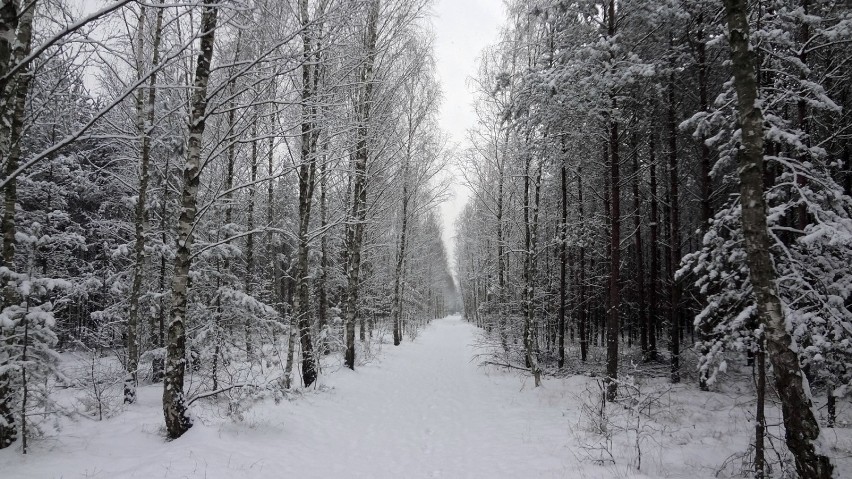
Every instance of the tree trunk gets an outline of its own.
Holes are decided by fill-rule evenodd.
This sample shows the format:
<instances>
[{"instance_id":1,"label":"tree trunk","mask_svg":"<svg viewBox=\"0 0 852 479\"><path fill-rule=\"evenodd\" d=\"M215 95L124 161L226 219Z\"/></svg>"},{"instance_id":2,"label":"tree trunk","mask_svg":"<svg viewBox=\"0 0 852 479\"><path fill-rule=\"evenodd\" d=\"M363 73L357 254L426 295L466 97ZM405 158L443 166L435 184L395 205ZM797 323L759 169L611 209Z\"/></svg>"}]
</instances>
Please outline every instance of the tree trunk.
<instances>
[{"instance_id":1,"label":"tree trunk","mask_svg":"<svg viewBox=\"0 0 852 479\"><path fill-rule=\"evenodd\" d=\"M658 245L659 217L655 149L655 136L652 132L649 142L649 157L650 197L651 201L650 208L650 260L649 297L648 324L648 351L646 358L649 362L657 359L657 327L659 280L659 252Z\"/></svg>"},{"instance_id":2,"label":"tree trunk","mask_svg":"<svg viewBox=\"0 0 852 479\"><path fill-rule=\"evenodd\" d=\"M138 92L136 101L137 113L137 128L141 137L138 198L135 206L134 223L135 233L133 273L129 302L127 336L127 375L124 386L124 403L135 403L138 378L139 346L139 303L146 260L145 249L148 225L147 200L150 176L149 172L151 145L151 133L155 120L156 83L163 16L164 8L158 8L152 48L152 70L149 82L147 103L144 99L144 93L142 89ZM137 30L137 75L141 78L143 74L144 62L144 26L146 9L143 5L140 10L139 23Z\"/></svg>"},{"instance_id":3,"label":"tree trunk","mask_svg":"<svg viewBox=\"0 0 852 479\"><path fill-rule=\"evenodd\" d=\"M299 183L299 222L296 271L295 270L296 292L294 296L293 313L297 319L302 357L302 376L305 387L310 386L316 379L316 371L311 333L312 315L310 304L310 291L308 282L309 270L309 232L314 189L316 182L316 148L318 141L318 107L316 100L319 79L317 54L322 45L316 45L317 52L314 51L314 42L320 39L312 37L319 25L312 25L309 17L307 0L301 0L299 13L303 31L302 36L303 55L302 60L301 137L301 157L298 169Z\"/></svg>"},{"instance_id":4,"label":"tree trunk","mask_svg":"<svg viewBox=\"0 0 852 479\"><path fill-rule=\"evenodd\" d=\"M701 179L701 234L705 233L709 227L712 216L711 202L712 188L710 147L706 145L706 137L703 130L698 138L700 151ZM702 12L698 19L697 47L698 65L699 107L701 112L708 112L707 72L706 49L706 41L704 29L704 17ZM706 370L699 370L699 388L704 391L709 390L707 372ZM702 328L699 332L699 337L704 341L709 335ZM709 349L702 347L701 353L704 357L709 353Z\"/></svg>"},{"instance_id":5,"label":"tree trunk","mask_svg":"<svg viewBox=\"0 0 852 479\"><path fill-rule=\"evenodd\" d=\"M172 302L168 328L168 340L163 399L163 406L168 438L177 439L193 425L187 414L183 388L186 363L186 319L189 272L191 263L191 249L193 241L193 228L197 213L197 198L200 180L200 158L205 125L207 101L207 89L210 72L218 10L217 6L205 5L202 12L200 34L200 50L197 61L192 97L186 162L183 169L183 184L181 196L181 210L178 228L177 247L172 285Z\"/></svg>"},{"instance_id":6,"label":"tree trunk","mask_svg":"<svg viewBox=\"0 0 852 479\"><path fill-rule=\"evenodd\" d=\"M757 364L756 367L756 397L755 440L755 458L754 462L755 474L755 479L763 479L765 475L765 451L764 444L766 423L765 420L765 401L766 379L765 356L762 338L758 338Z\"/></svg>"},{"instance_id":7,"label":"tree trunk","mask_svg":"<svg viewBox=\"0 0 852 479\"><path fill-rule=\"evenodd\" d=\"M352 186L352 202L350 221L354 223L349 229L349 237L347 242L348 254L348 269L347 294L345 319L346 337L345 365L354 371L355 365L355 325L358 315L358 300L360 284L360 269L363 235L367 209L367 189L366 178L369 153L369 133L370 112L373 99L373 72L378 32L378 19L381 0L373 0L370 4L366 22L365 51L365 58L360 70L359 97L356 106L356 116L358 123L356 130L357 141L354 156L354 166Z\"/></svg>"},{"instance_id":8,"label":"tree trunk","mask_svg":"<svg viewBox=\"0 0 852 479\"><path fill-rule=\"evenodd\" d=\"M508 339L508 321L506 307L507 307L506 274L507 267L506 263L504 239L504 166L505 158L501 159L499 148L495 148L495 152L498 169L497 209L496 214L497 238L496 246L497 250L497 278L498 284L497 303L498 324L500 339L504 354L508 356L509 352ZM507 132L503 150L504 154L508 141L508 134Z\"/></svg>"},{"instance_id":9,"label":"tree trunk","mask_svg":"<svg viewBox=\"0 0 852 479\"><path fill-rule=\"evenodd\" d=\"M327 234L322 234L320 241L320 270L318 280L318 328L320 336L318 348L320 354L324 355L329 353L327 338L328 334L328 269L329 265L328 256L328 245ZM324 145L324 154L320 166L320 230L325 232L328 225L327 200L328 181L325 149Z\"/></svg>"},{"instance_id":10,"label":"tree trunk","mask_svg":"<svg viewBox=\"0 0 852 479\"><path fill-rule=\"evenodd\" d=\"M0 158L5 164L6 177L11 177L19 163L26 102L32 75L28 64L15 76L14 80L3 86L3 96L0 114ZM5 74L7 69L18 63L31 52L32 26L36 1L31 2L30 8L19 14L17 1L8 1L0 10L0 73ZM2 248L2 266L14 271L15 242L16 228L17 178L12 178L4 187L4 210L2 220L3 243ZM0 449L7 447L15 441L18 435L18 430L12 404L14 393L9 384L11 377L4 371L0 376ZM0 292L3 302L8 305L15 301L17 294L12 287ZM5 332L0 329L0 341L7 341ZM21 426L24 442L26 438L23 421ZM6 43L6 39L14 36L15 42Z\"/></svg>"},{"instance_id":11,"label":"tree trunk","mask_svg":"<svg viewBox=\"0 0 852 479\"><path fill-rule=\"evenodd\" d=\"M617 393L618 361L620 318L620 184L618 122L615 117L617 109L616 98L611 94L611 109L609 113L610 188L610 266L609 289L609 309L607 321L606 343L607 355L607 401L614 401ZM616 0L610 0L607 13L608 25L608 35L613 38L616 32L615 25Z\"/></svg>"},{"instance_id":12,"label":"tree trunk","mask_svg":"<svg viewBox=\"0 0 852 479\"><path fill-rule=\"evenodd\" d=\"M535 327L534 322L535 306L534 301L535 285L535 259L537 219L537 205L540 192L540 186L541 168L539 167L535 182L536 206L530 205L530 159L528 154L525 163L523 214L525 229L524 286L524 318L523 341L525 349L525 355L526 365L533 375L535 388L541 385L540 378L541 374L535 349ZM534 209L531 215L530 209Z\"/></svg>"},{"instance_id":13,"label":"tree trunk","mask_svg":"<svg viewBox=\"0 0 852 479\"><path fill-rule=\"evenodd\" d=\"M795 458L797 473L804 479L829 479L832 475L833 467L828 457L820 454L814 444L820 432L791 337L787 330L782 305L777 293L776 276L770 250L772 244L768 234L763 180L764 120L759 104L755 52L750 46L746 0L724 0L727 20L735 87L738 100L739 123L741 127L742 145L738 155L743 231L750 277L760 320L763 324L767 350L774 372L776 388L781 399L787 446Z\"/></svg>"},{"instance_id":14,"label":"tree trunk","mask_svg":"<svg viewBox=\"0 0 852 479\"><path fill-rule=\"evenodd\" d=\"M585 247L582 241L579 250L579 305L580 311L578 329L581 354L581 361L585 362L587 360L588 342L589 333L588 329L588 308L586 302L586 297L585 276L586 272L585 263ZM580 224L585 224L583 196L582 175L578 167L577 177L578 199L578 211Z\"/></svg>"},{"instance_id":15,"label":"tree trunk","mask_svg":"<svg viewBox=\"0 0 852 479\"><path fill-rule=\"evenodd\" d=\"M404 167L403 178L401 224L400 236L398 241L397 252L397 259L395 267L394 280L394 291L392 301L393 340L395 347L399 345L402 339L400 324L402 306L401 287L404 262L405 262L407 225L409 195L408 190L408 158L405 159L406 163Z\"/></svg>"},{"instance_id":16,"label":"tree trunk","mask_svg":"<svg viewBox=\"0 0 852 479\"><path fill-rule=\"evenodd\" d=\"M558 328L557 338L558 344L558 366L560 369L564 367L565 359L565 341L567 281L566 274L567 252L567 177L566 160L564 156L567 153L563 151L563 156L561 164L561 218L559 235L560 241L559 249L560 277L559 295Z\"/></svg>"},{"instance_id":17,"label":"tree trunk","mask_svg":"<svg viewBox=\"0 0 852 479\"><path fill-rule=\"evenodd\" d=\"M668 110L667 114L669 149L669 183L670 189L669 212L670 240L669 275L668 279L670 283L669 334L670 365L671 369L670 373L671 383L680 383L680 331L681 327L680 304L680 286L674 276L681 258L679 211L679 195L678 188L679 182L677 152L677 130L675 116L674 78L670 75L668 87Z\"/></svg>"},{"instance_id":18,"label":"tree trunk","mask_svg":"<svg viewBox=\"0 0 852 479\"><path fill-rule=\"evenodd\" d=\"M647 357L648 351L648 321L646 305L645 278L643 246L641 222L641 207L640 184L641 171L639 165L639 159L637 132L633 131L631 137L633 172L633 205L634 211L633 216L634 220L636 260L636 277L639 308L638 315L638 319L640 332L640 348L644 357Z\"/></svg>"},{"instance_id":19,"label":"tree trunk","mask_svg":"<svg viewBox=\"0 0 852 479\"><path fill-rule=\"evenodd\" d=\"M258 161L257 118L256 113L253 121L251 133L252 138L251 151L250 176L250 185L248 188L248 199L246 220L247 224L247 230L250 232L255 229L254 218L254 212L256 193L256 187L255 183L257 179ZM246 267L245 286L246 292L250 297L254 291L254 271L255 267L254 254L254 233L249 233L246 239Z\"/></svg>"}]
</instances>

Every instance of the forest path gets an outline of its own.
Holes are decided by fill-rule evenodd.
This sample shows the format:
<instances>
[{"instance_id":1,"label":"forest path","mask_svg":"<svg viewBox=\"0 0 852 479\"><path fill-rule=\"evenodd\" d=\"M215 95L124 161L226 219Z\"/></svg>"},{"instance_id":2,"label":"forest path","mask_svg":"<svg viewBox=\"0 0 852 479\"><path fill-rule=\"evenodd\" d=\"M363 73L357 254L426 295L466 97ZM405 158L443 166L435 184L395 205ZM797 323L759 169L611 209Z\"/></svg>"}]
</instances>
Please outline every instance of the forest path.
<instances>
[{"instance_id":1,"label":"forest path","mask_svg":"<svg viewBox=\"0 0 852 479\"><path fill-rule=\"evenodd\" d=\"M339 407L322 408L323 422L292 433L299 438L299 451L292 451L296 457L310 455L319 448L328 451L328 458L311 465L291 465L287 469L300 477L405 478L493 478L566 477L564 459L572 457L564 447L566 437L552 437L554 422L568 424L557 409L541 410L519 396L530 395L531 383L501 374L489 375L473 361L477 329L456 316L433 321L413 342L405 342L398 348L385 345L385 357L381 364L362 368L353 374L348 371L334 381ZM550 431L550 437L539 431Z\"/></svg>"}]
</instances>

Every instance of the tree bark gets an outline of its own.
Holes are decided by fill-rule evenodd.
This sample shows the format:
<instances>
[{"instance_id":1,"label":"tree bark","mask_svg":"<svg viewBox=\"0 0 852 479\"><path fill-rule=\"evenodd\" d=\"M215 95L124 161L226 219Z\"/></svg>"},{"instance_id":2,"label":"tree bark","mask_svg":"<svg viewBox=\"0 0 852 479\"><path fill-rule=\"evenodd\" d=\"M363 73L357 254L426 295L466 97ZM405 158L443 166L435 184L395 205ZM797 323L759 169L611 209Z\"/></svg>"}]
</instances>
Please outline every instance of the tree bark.
<instances>
[{"instance_id":1,"label":"tree bark","mask_svg":"<svg viewBox=\"0 0 852 479\"><path fill-rule=\"evenodd\" d=\"M679 181L677 151L677 130L675 118L675 107L674 78L670 75L668 85L668 105L667 120L668 126L669 186L670 196L669 210L670 214L669 221L670 230L669 235L670 240L669 251L669 295L670 299L669 322L670 377L672 383L680 383L680 334L681 326L680 303L680 287L675 277L675 273L681 258L681 249L679 211Z\"/></svg>"},{"instance_id":2,"label":"tree bark","mask_svg":"<svg viewBox=\"0 0 852 479\"><path fill-rule=\"evenodd\" d=\"M756 371L756 397L755 438L755 458L754 462L755 474L755 479L763 479L765 475L765 450L764 446L766 422L765 419L765 401L766 379L765 356L762 338L758 338L758 345Z\"/></svg>"},{"instance_id":3,"label":"tree bark","mask_svg":"<svg viewBox=\"0 0 852 479\"><path fill-rule=\"evenodd\" d=\"M200 180L200 160L207 108L207 89L213 52L218 9L215 5L207 4L202 9L200 36L200 50L197 61L192 97L186 162L183 169L183 184L181 196L181 210L178 227L177 246L172 284L172 302L168 328L168 338L163 399L163 408L168 438L177 439L193 425L186 413L186 403L183 390L186 361L186 319L189 272L191 263L191 249L193 241L193 228L197 213L197 198Z\"/></svg>"},{"instance_id":4,"label":"tree bark","mask_svg":"<svg viewBox=\"0 0 852 479\"><path fill-rule=\"evenodd\" d=\"M791 336L787 330L781 301L778 295L776 283L777 279L771 256L771 242L768 233L763 181L764 165L764 116L759 104L755 51L750 46L747 0L724 0L728 29L735 89L737 94L739 123L741 128L741 149L738 155L742 216L741 220L745 242L749 274L760 320L763 325L767 350L774 372L776 389L781 400L787 446L795 458L797 472L802 479L829 479L832 475L833 467L828 457L820 454L815 445L820 433Z\"/></svg>"},{"instance_id":5,"label":"tree bark","mask_svg":"<svg viewBox=\"0 0 852 479\"><path fill-rule=\"evenodd\" d=\"M557 340L558 342L558 366L560 369L564 367L565 359L565 335L566 317L567 273L566 269L567 259L567 220L568 216L567 211L567 173L565 153L563 150L563 156L561 164L561 217L559 235L560 240L559 251L560 274L559 297L558 324Z\"/></svg>"},{"instance_id":6,"label":"tree bark","mask_svg":"<svg viewBox=\"0 0 852 479\"><path fill-rule=\"evenodd\" d=\"M657 327L659 283L659 251L658 247L659 233L659 218L655 147L655 134L651 133L649 144L649 165L650 193L650 265L648 325L648 351L646 358L649 362L657 359Z\"/></svg>"},{"instance_id":7,"label":"tree bark","mask_svg":"<svg viewBox=\"0 0 852 479\"><path fill-rule=\"evenodd\" d=\"M319 85L318 56L321 49L319 24L313 24L309 17L307 0L300 0L299 12L302 29L302 48L301 137L301 157L298 169L299 185L299 222L296 271L296 293L294 297L293 314L296 315L302 356L302 376L305 387L311 386L317 377L311 332L312 316L310 305L310 291L308 282L309 270L309 234L313 197L316 181L316 152L318 141L318 107L316 97ZM320 16L324 13L319 11Z\"/></svg>"},{"instance_id":8,"label":"tree bark","mask_svg":"<svg viewBox=\"0 0 852 479\"><path fill-rule=\"evenodd\" d=\"M631 137L633 172L633 205L634 211L633 215L634 221L634 236L636 255L636 277L639 309L638 314L638 318L640 333L640 348L644 358L648 353L648 321L646 303L644 257L643 247L641 221L641 206L640 183L641 172L638 157L639 157L637 132L633 131Z\"/></svg>"},{"instance_id":9,"label":"tree bark","mask_svg":"<svg viewBox=\"0 0 852 479\"><path fill-rule=\"evenodd\" d=\"M329 353L327 338L328 334L328 270L329 266L327 234L323 234L320 239L320 270L318 280L318 329L320 336L318 348L320 354L324 355ZM328 224L327 216L328 218L327 193L328 189L327 166L327 158L324 145L324 152L322 160L319 167L320 185L320 227L321 231L325 231Z\"/></svg>"},{"instance_id":10,"label":"tree bark","mask_svg":"<svg viewBox=\"0 0 852 479\"><path fill-rule=\"evenodd\" d=\"M28 64L13 79L4 86L2 93L5 98L0 99L0 157L5 166L6 177L11 177L13 172L17 169L20 157L25 108L32 75ZM18 1L9 1L0 7L0 65L3 74L11 67L18 63L31 52L33 15L36 7L35 1L30 3L30 8L22 12L18 12ZM2 248L2 266L14 271L16 223L17 178L12 178L4 188L4 210L2 220L3 243ZM0 449L7 447L13 443L19 435L12 403L14 394L13 389L9 387L10 375L6 373L0 373ZM4 291L0 291L2 303L7 305L16 300L17 293L10 287ZM25 416L21 415L21 431L25 442ZM0 341L7 341L5 332L0 328ZM15 42L6 43L9 37L15 37Z\"/></svg>"},{"instance_id":11,"label":"tree bark","mask_svg":"<svg viewBox=\"0 0 852 479\"><path fill-rule=\"evenodd\" d=\"M149 172L151 147L151 133L155 120L156 84L163 15L164 8L158 8L157 12L152 49L152 71L150 77L146 103L143 89L138 92L136 101L137 113L137 129L141 137L140 148L139 177L138 195L134 213L134 259L132 281L129 302L127 336L127 375L124 386L124 403L135 403L138 378L139 346L139 302L142 291L142 284L146 260L145 249L148 225L147 201L150 176ZM141 78L143 74L144 62L144 26L146 9L143 5L140 10L139 23L137 30L137 75Z\"/></svg>"},{"instance_id":12,"label":"tree bark","mask_svg":"<svg viewBox=\"0 0 852 479\"><path fill-rule=\"evenodd\" d=\"M608 401L614 401L617 393L618 361L620 321L620 177L618 125L618 121L615 117L617 108L616 100L614 95L610 95L611 107L609 114L610 208L610 266L609 289L609 310L607 320L606 342L607 356L607 391L606 396ZM608 27L608 35L614 38L616 31L615 23L616 0L610 0L607 13Z\"/></svg>"},{"instance_id":13,"label":"tree bark","mask_svg":"<svg viewBox=\"0 0 852 479\"><path fill-rule=\"evenodd\" d=\"M409 159L407 155L403 171L402 207L401 212L401 224L400 235L397 247L397 257L394 275L394 290L392 302L393 342L395 346L399 345L402 339L400 325L402 310L402 301L401 292L403 269L405 261L407 236L409 194L408 189L408 163Z\"/></svg>"},{"instance_id":14,"label":"tree bark","mask_svg":"<svg viewBox=\"0 0 852 479\"><path fill-rule=\"evenodd\" d=\"M534 323L535 307L534 300L536 271L535 267L537 222L538 211L537 210L540 193L541 166L539 166L534 187L535 205L530 205L530 164L531 160L528 153L525 163L523 212L525 229L524 286L524 314L523 341L525 349L526 365L533 375L535 388L541 385L540 379L541 373L535 348L535 327Z\"/></svg>"},{"instance_id":15,"label":"tree bark","mask_svg":"<svg viewBox=\"0 0 852 479\"><path fill-rule=\"evenodd\" d=\"M579 273L578 286L579 302L578 329L581 357L581 361L585 362L587 359L589 332L589 316L588 307L586 303L586 276L585 243L581 241L579 248ZM577 177L578 205L578 215L580 224L585 224L582 174L578 166Z\"/></svg>"}]
</instances>

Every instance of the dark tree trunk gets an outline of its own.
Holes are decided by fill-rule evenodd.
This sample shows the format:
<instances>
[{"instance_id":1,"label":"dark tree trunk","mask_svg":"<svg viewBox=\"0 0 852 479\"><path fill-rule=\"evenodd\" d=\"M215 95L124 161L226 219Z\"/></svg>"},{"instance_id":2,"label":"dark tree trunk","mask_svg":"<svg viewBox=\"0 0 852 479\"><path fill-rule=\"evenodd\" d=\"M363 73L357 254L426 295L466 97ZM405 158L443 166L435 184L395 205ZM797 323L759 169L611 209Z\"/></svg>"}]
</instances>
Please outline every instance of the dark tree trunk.
<instances>
[{"instance_id":1,"label":"dark tree trunk","mask_svg":"<svg viewBox=\"0 0 852 479\"><path fill-rule=\"evenodd\" d=\"M643 354L643 357L647 357L649 347L648 344L648 318L646 305L645 278L644 260L641 221L641 207L640 184L641 171L639 165L639 159L637 132L633 131L631 137L633 167L633 189L634 227L636 258L636 277L639 309L638 314L638 320L640 332L640 348Z\"/></svg>"},{"instance_id":2,"label":"dark tree trunk","mask_svg":"<svg viewBox=\"0 0 852 479\"><path fill-rule=\"evenodd\" d=\"M607 351L607 401L614 401L617 393L618 361L620 321L620 179L618 123L616 118L617 106L614 95L611 95L611 109L609 113L610 189L610 266L609 289L609 311L607 325L606 347ZM616 0L610 0L607 13L608 27L608 34L611 39L616 33Z\"/></svg>"},{"instance_id":3,"label":"dark tree trunk","mask_svg":"<svg viewBox=\"0 0 852 479\"><path fill-rule=\"evenodd\" d=\"M649 362L657 359L657 331L658 327L657 320L658 315L659 281L659 250L658 246L659 236L659 220L655 148L655 133L651 133L649 144L649 166L650 188L650 256L649 300L648 321L648 352L646 357Z\"/></svg>"},{"instance_id":4,"label":"dark tree trunk","mask_svg":"<svg viewBox=\"0 0 852 479\"><path fill-rule=\"evenodd\" d=\"M565 343L566 309L567 281L566 275L567 253L567 176L565 153L564 151L561 166L561 218L559 234L560 241L559 250L560 283L559 288L558 334L557 332L558 350L558 367L563 369L565 360Z\"/></svg>"},{"instance_id":5,"label":"dark tree trunk","mask_svg":"<svg viewBox=\"0 0 852 479\"><path fill-rule=\"evenodd\" d=\"M669 272L668 279L670 283L669 332L669 342L671 374L671 383L680 383L680 331L681 327L680 306L680 287L675 276L681 257L679 211L679 194L678 190L679 180L678 174L677 129L675 117L675 106L674 78L670 76L668 87L668 112L667 117L669 141L669 178L670 196L669 210L670 214L669 221L670 231L669 235L670 243Z\"/></svg>"},{"instance_id":6,"label":"dark tree trunk","mask_svg":"<svg viewBox=\"0 0 852 479\"><path fill-rule=\"evenodd\" d=\"M580 311L578 329L581 354L581 361L585 362L587 360L589 328L588 327L588 307L586 303L586 274L585 247L582 242L579 248L579 280L578 284L579 292L579 307ZM578 198L578 212L580 224L585 224L583 194L582 175L578 168L577 178Z\"/></svg>"},{"instance_id":7,"label":"dark tree trunk","mask_svg":"<svg viewBox=\"0 0 852 479\"><path fill-rule=\"evenodd\" d=\"M755 435L755 458L754 462L755 474L755 479L763 479L765 474L765 452L764 443L766 423L765 420L765 398L766 380L765 355L762 338L758 338L758 344L756 372L756 402Z\"/></svg>"}]
</instances>

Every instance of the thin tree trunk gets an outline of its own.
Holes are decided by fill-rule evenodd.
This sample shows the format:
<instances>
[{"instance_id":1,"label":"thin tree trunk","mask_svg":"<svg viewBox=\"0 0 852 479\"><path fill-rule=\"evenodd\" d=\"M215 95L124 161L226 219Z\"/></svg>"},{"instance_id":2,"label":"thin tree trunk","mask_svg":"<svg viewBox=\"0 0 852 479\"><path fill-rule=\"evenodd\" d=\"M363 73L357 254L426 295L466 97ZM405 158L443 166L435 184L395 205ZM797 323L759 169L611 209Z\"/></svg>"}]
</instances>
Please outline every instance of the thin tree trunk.
<instances>
[{"instance_id":1,"label":"thin tree trunk","mask_svg":"<svg viewBox=\"0 0 852 479\"><path fill-rule=\"evenodd\" d=\"M709 227L712 216L711 199L712 192L711 163L710 149L706 142L706 137L703 130L698 138L700 151L701 179L701 233L705 233ZM704 25L704 16L702 12L698 19L697 47L698 65L699 107L701 112L708 111L706 44ZM708 383L707 371L702 369L698 371L699 379L699 388L704 391L709 390ZM708 337L708 333L702 328L699 332L699 336L702 342ZM710 352L706 346L702 346L701 355L705 356Z\"/></svg>"},{"instance_id":2,"label":"thin tree trunk","mask_svg":"<svg viewBox=\"0 0 852 479\"><path fill-rule=\"evenodd\" d=\"M498 183L497 187L496 224L497 232L496 250L498 291L497 296L497 309L499 334L503 352L507 357L509 353L508 336L508 315L506 310L508 301L506 280L507 260L505 255L504 226L504 200L505 180L504 171L506 150L508 143L508 131L505 135L502 148L495 141L495 160L497 164Z\"/></svg>"},{"instance_id":3,"label":"thin tree trunk","mask_svg":"<svg viewBox=\"0 0 852 479\"><path fill-rule=\"evenodd\" d=\"M756 55L750 44L747 5L746 0L724 0L727 20L735 87L738 100L738 114L742 135L742 147L738 155L743 231L750 277L760 320L763 325L767 348L774 373L776 389L781 400L787 446L795 458L797 472L802 479L829 479L832 475L833 467L828 457L820 454L814 444L820 433L810 398L805 389L804 380L791 337L787 330L782 305L777 293L776 276L770 252L771 242L768 234L763 180L764 166L764 117L759 104L758 87L756 77Z\"/></svg>"},{"instance_id":4,"label":"thin tree trunk","mask_svg":"<svg viewBox=\"0 0 852 479\"><path fill-rule=\"evenodd\" d=\"M579 282L579 303L580 313L578 329L580 338L581 361L585 362L587 359L589 330L588 325L588 320L589 316L586 301L586 290L585 283L586 279L585 256L585 247L582 241L579 250L579 273L580 277ZM578 211L580 224L585 224L582 178L582 174L578 167L577 177L578 199Z\"/></svg>"},{"instance_id":5,"label":"thin tree trunk","mask_svg":"<svg viewBox=\"0 0 852 479\"><path fill-rule=\"evenodd\" d=\"M618 361L620 318L620 179L618 122L615 117L617 109L615 96L611 96L611 109L609 115L610 185L610 247L609 312L608 316L606 341L607 345L607 401L614 401L617 393ZM614 37L616 33L615 21L616 1L610 0L607 15L609 37Z\"/></svg>"},{"instance_id":6,"label":"thin tree trunk","mask_svg":"<svg viewBox=\"0 0 852 479\"><path fill-rule=\"evenodd\" d=\"M183 184L174 271L172 283L172 303L168 329L168 340L163 399L163 406L168 438L177 439L193 425L186 412L186 403L184 395L184 376L186 364L186 320L189 272L191 263L192 231L197 216L197 198L200 180L200 160L207 105L207 89L213 52L218 8L212 5L205 5L202 11L200 34L200 52L198 56L192 97L186 162L183 169Z\"/></svg>"},{"instance_id":7,"label":"thin tree trunk","mask_svg":"<svg viewBox=\"0 0 852 479\"><path fill-rule=\"evenodd\" d=\"M248 187L247 222L247 229L249 232L254 230L255 226L254 219L254 212L256 192L255 184L257 177L258 164L257 111L254 116L251 132L252 139L251 150L250 177L250 186ZM246 238L246 261L245 284L246 294L250 296L254 293L254 271L255 267L254 252L255 247L254 242L254 234L250 232Z\"/></svg>"},{"instance_id":8,"label":"thin tree trunk","mask_svg":"<svg viewBox=\"0 0 852 479\"><path fill-rule=\"evenodd\" d=\"M401 215L401 226L400 235L397 248L397 259L395 267L394 280L394 291L392 301L393 340L396 347L400 344L402 337L400 326L402 303L402 277L406 251L408 210L409 195L408 188L408 158L406 158L406 162L403 173L402 208Z\"/></svg>"},{"instance_id":9,"label":"thin tree trunk","mask_svg":"<svg viewBox=\"0 0 852 479\"><path fill-rule=\"evenodd\" d=\"M563 369L565 361L565 340L566 310L567 280L566 276L567 250L567 220L568 216L567 211L567 171L566 164L565 153L564 150L561 165L561 218L559 235L560 241L559 253L560 273L559 299L558 322L558 367Z\"/></svg>"},{"instance_id":10,"label":"thin tree trunk","mask_svg":"<svg viewBox=\"0 0 852 479\"><path fill-rule=\"evenodd\" d=\"M639 309L638 314L638 318L640 333L640 348L644 357L647 357L648 351L648 317L646 303L644 258L641 223L641 207L640 184L641 172L638 159L639 157L637 132L633 131L631 135L631 142L633 170L633 205L634 211L633 215L634 221L634 236L636 255L636 275Z\"/></svg>"},{"instance_id":11,"label":"thin tree trunk","mask_svg":"<svg viewBox=\"0 0 852 479\"><path fill-rule=\"evenodd\" d=\"M667 114L669 149L669 185L670 189L669 210L670 241L669 274L668 279L670 283L669 334L670 365L671 369L670 373L671 383L680 383L680 333L681 327L680 304L680 286L674 276L681 258L679 211L679 193L678 188L679 182L677 152L677 130L675 118L675 107L674 78L670 76L668 87L668 110Z\"/></svg>"},{"instance_id":12,"label":"thin tree trunk","mask_svg":"<svg viewBox=\"0 0 852 479\"><path fill-rule=\"evenodd\" d=\"M150 342L154 348L162 348L165 346L166 322L166 307L165 294L161 294L159 299L156 323L156 329L152 321ZM167 235L166 231L167 225L169 177L171 168L170 157L167 157L162 180L162 193L160 213L160 221L161 241L163 245L167 244ZM165 360L164 356L157 356L152 361L152 382L158 382L164 379ZM166 278L167 260L165 252L161 252L158 279L158 291L162 292L166 292Z\"/></svg>"},{"instance_id":13,"label":"thin tree trunk","mask_svg":"<svg viewBox=\"0 0 852 479\"><path fill-rule=\"evenodd\" d=\"M525 357L526 365L533 375L535 387L540 386L540 378L541 374L535 349L535 330L534 321L535 307L534 303L535 262L536 224L538 214L536 207L530 204L530 159L528 154L525 162L523 214L525 229L524 286L524 318L523 341L525 349ZM536 180L534 195L538 196L540 189L540 168ZM530 209L534 209L531 215Z\"/></svg>"},{"instance_id":14,"label":"thin tree trunk","mask_svg":"<svg viewBox=\"0 0 852 479\"><path fill-rule=\"evenodd\" d=\"M755 479L763 479L765 474L765 450L764 446L766 422L765 421L765 400L766 380L765 353L762 338L758 338L758 345L756 371L756 396L755 441L755 458L754 462L755 474Z\"/></svg>"},{"instance_id":15,"label":"thin tree trunk","mask_svg":"<svg viewBox=\"0 0 852 479\"><path fill-rule=\"evenodd\" d=\"M658 236L659 226L658 197L656 167L655 136L652 132L649 142L649 157L650 197L651 201L650 208L650 268L650 282L648 320L648 352L646 357L649 362L657 359L657 325L659 289L659 272L660 268L659 261Z\"/></svg>"},{"instance_id":16,"label":"thin tree trunk","mask_svg":"<svg viewBox=\"0 0 852 479\"><path fill-rule=\"evenodd\" d=\"M322 234L320 241L320 270L318 280L318 328L320 336L320 343L318 346L319 353L324 355L329 353L327 338L329 333L327 330L328 326L328 269L329 265L328 254L328 245L327 234ZM324 153L320 168L320 230L325 232L328 225L327 200L328 181L327 174L326 156Z\"/></svg>"},{"instance_id":17,"label":"thin tree trunk","mask_svg":"<svg viewBox=\"0 0 852 479\"><path fill-rule=\"evenodd\" d=\"M137 111L137 128L141 136L138 197L134 217L135 234L133 276L129 302L127 337L127 375L124 386L124 403L135 403L138 378L139 346L139 305L146 260L145 249L148 225L147 201L150 176L149 172L151 147L151 133L155 120L156 84L163 15L164 8L158 8L152 48L152 70L149 82L147 102L145 102L143 89L138 92L136 103ZM146 9L143 5L140 10L139 23L137 30L137 76L142 77L144 65L144 26Z\"/></svg>"}]
</instances>

